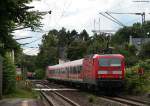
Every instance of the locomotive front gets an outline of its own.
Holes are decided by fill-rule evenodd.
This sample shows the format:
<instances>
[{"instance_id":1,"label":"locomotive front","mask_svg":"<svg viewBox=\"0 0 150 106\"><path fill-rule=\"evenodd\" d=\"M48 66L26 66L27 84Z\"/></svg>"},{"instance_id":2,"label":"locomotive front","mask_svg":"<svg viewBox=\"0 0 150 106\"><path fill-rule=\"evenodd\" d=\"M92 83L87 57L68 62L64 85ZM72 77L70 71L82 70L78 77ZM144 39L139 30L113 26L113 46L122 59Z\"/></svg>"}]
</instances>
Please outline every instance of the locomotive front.
<instances>
[{"instance_id":1,"label":"locomotive front","mask_svg":"<svg viewBox=\"0 0 150 106\"><path fill-rule=\"evenodd\" d=\"M125 69L124 60L124 56L123 56L119 54L114 55L114 54L112 55L102 55L98 57L97 56L97 61L96 68L97 66L96 75L97 85L100 87L111 88L116 87L114 88L122 87L123 85L124 79Z\"/></svg>"}]
</instances>

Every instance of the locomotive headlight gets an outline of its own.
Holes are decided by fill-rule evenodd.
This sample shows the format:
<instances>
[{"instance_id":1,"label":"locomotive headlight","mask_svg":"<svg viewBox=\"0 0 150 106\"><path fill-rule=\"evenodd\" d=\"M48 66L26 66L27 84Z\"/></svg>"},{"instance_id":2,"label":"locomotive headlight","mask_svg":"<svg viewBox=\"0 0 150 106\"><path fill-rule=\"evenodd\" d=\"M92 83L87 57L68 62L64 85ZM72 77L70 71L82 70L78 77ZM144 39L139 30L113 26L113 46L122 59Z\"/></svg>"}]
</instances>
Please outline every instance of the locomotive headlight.
<instances>
[{"instance_id":1,"label":"locomotive headlight","mask_svg":"<svg viewBox=\"0 0 150 106\"><path fill-rule=\"evenodd\" d=\"M116 71L112 71L113 74L122 74L122 71L118 71L120 70Z\"/></svg>"},{"instance_id":2,"label":"locomotive headlight","mask_svg":"<svg viewBox=\"0 0 150 106\"><path fill-rule=\"evenodd\" d=\"M109 72L106 70L100 70L99 69L98 74L107 74Z\"/></svg>"}]
</instances>

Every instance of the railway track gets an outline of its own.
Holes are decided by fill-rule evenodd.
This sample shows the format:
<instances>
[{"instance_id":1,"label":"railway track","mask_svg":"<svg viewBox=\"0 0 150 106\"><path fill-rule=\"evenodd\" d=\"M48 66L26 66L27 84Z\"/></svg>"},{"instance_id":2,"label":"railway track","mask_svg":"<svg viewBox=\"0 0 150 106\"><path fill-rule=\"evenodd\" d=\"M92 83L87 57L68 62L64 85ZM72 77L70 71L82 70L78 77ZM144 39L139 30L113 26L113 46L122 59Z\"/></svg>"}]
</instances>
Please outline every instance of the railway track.
<instances>
[{"instance_id":1,"label":"railway track","mask_svg":"<svg viewBox=\"0 0 150 106\"><path fill-rule=\"evenodd\" d=\"M132 99L121 97L111 97L103 96L105 97L100 97L100 98L105 100L108 101L112 101L117 102L124 105L131 106L150 106L148 102L144 102L139 100Z\"/></svg>"},{"instance_id":2,"label":"railway track","mask_svg":"<svg viewBox=\"0 0 150 106\"><path fill-rule=\"evenodd\" d=\"M135 98L125 97L121 96L117 96L120 98L129 100L134 101L139 103L144 104L148 106L150 106L150 102L148 101L142 100L144 99L140 100Z\"/></svg>"},{"instance_id":3,"label":"railway track","mask_svg":"<svg viewBox=\"0 0 150 106\"><path fill-rule=\"evenodd\" d=\"M45 98L47 98L47 100L51 103L48 103L52 105L50 106L79 106L79 104L75 102L64 96L56 91L51 91L49 92L45 91L41 91ZM106 96L99 96L99 98L108 102L112 102L120 104L122 106L150 106L150 103L148 102L137 99L125 98L127 97L121 96L112 97ZM42 81L37 83L43 85L43 88L50 88L47 82L45 80L44 82ZM59 89L59 86L58 87Z\"/></svg>"},{"instance_id":4,"label":"railway track","mask_svg":"<svg viewBox=\"0 0 150 106\"><path fill-rule=\"evenodd\" d=\"M42 91L41 87L40 90L41 88L40 94L41 92L41 97L42 95L44 99L45 97L45 99L50 106L81 106L79 104L66 97L62 95L56 91L51 90L53 91ZM35 82L42 85L43 87L42 88L50 89L48 85L44 82L39 82L41 81L37 82Z\"/></svg>"}]
</instances>

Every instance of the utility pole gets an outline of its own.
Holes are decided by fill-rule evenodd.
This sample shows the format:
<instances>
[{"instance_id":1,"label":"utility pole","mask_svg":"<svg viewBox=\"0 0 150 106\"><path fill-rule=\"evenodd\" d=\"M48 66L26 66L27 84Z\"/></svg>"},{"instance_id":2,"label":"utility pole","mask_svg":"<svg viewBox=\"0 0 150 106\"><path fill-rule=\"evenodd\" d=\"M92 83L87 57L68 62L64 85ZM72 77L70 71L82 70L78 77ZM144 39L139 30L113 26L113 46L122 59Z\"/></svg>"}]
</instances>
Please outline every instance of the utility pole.
<instances>
[{"instance_id":1,"label":"utility pole","mask_svg":"<svg viewBox=\"0 0 150 106\"><path fill-rule=\"evenodd\" d=\"M141 3L149 3L150 1L150 0L136 0L132 2ZM137 13L136 15L141 15L142 17L142 25L145 21L145 12L141 13Z\"/></svg>"},{"instance_id":2,"label":"utility pole","mask_svg":"<svg viewBox=\"0 0 150 106\"><path fill-rule=\"evenodd\" d=\"M100 17L99 19L99 32L100 30Z\"/></svg>"}]
</instances>

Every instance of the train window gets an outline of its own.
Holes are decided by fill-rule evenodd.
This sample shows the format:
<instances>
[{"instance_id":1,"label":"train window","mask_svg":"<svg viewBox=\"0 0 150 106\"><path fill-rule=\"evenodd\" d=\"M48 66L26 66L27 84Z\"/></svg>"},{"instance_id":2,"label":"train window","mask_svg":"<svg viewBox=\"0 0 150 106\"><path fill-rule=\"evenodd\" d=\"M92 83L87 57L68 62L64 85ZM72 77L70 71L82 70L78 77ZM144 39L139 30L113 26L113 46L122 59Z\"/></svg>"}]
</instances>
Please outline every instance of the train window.
<instances>
[{"instance_id":1,"label":"train window","mask_svg":"<svg viewBox=\"0 0 150 106\"><path fill-rule=\"evenodd\" d=\"M82 66L80 66L80 72L82 70Z\"/></svg>"},{"instance_id":2,"label":"train window","mask_svg":"<svg viewBox=\"0 0 150 106\"><path fill-rule=\"evenodd\" d=\"M100 66L121 66L121 60L118 58L100 58L99 63Z\"/></svg>"},{"instance_id":3,"label":"train window","mask_svg":"<svg viewBox=\"0 0 150 106\"><path fill-rule=\"evenodd\" d=\"M111 60L111 64L109 65L114 66L121 66L121 60L117 58L115 58Z\"/></svg>"},{"instance_id":4,"label":"train window","mask_svg":"<svg viewBox=\"0 0 150 106\"><path fill-rule=\"evenodd\" d=\"M76 74L80 73L77 71L79 70L78 66L74 67L76 68Z\"/></svg>"},{"instance_id":5,"label":"train window","mask_svg":"<svg viewBox=\"0 0 150 106\"><path fill-rule=\"evenodd\" d=\"M77 66L77 74L80 73L80 66Z\"/></svg>"},{"instance_id":6,"label":"train window","mask_svg":"<svg viewBox=\"0 0 150 106\"><path fill-rule=\"evenodd\" d=\"M110 59L101 58L99 61L99 65L102 66L109 66L109 61L108 60Z\"/></svg>"},{"instance_id":7,"label":"train window","mask_svg":"<svg viewBox=\"0 0 150 106\"><path fill-rule=\"evenodd\" d=\"M73 73L76 74L76 67L73 67Z\"/></svg>"},{"instance_id":8,"label":"train window","mask_svg":"<svg viewBox=\"0 0 150 106\"><path fill-rule=\"evenodd\" d=\"M57 74L57 68L55 71L55 74Z\"/></svg>"},{"instance_id":9,"label":"train window","mask_svg":"<svg viewBox=\"0 0 150 106\"><path fill-rule=\"evenodd\" d=\"M72 72L74 75L75 71L75 67L72 67Z\"/></svg>"},{"instance_id":10,"label":"train window","mask_svg":"<svg viewBox=\"0 0 150 106\"><path fill-rule=\"evenodd\" d=\"M73 73L73 67L71 67L71 73Z\"/></svg>"}]
</instances>

